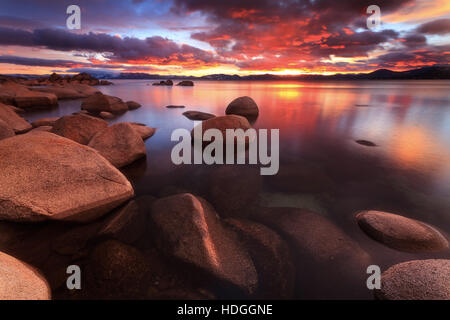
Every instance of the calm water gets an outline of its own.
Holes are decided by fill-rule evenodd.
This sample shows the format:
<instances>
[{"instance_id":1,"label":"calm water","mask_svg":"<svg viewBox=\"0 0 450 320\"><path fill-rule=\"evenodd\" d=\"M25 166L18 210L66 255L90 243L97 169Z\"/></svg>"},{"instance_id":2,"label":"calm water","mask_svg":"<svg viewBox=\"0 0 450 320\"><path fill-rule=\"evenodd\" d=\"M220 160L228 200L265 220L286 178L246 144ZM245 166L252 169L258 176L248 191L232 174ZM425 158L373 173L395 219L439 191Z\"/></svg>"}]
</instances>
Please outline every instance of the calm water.
<instances>
[{"instance_id":1,"label":"calm water","mask_svg":"<svg viewBox=\"0 0 450 320\"><path fill-rule=\"evenodd\" d=\"M134 185L137 195L151 194L158 195L167 185L199 190L208 182L208 169L205 165L177 167L170 162L170 150L175 143L170 141L172 130L179 128L192 129L194 123L181 114L187 110L198 110L223 116L226 107L234 98L246 95L252 97L259 105L260 115L254 124L256 128L280 128L280 170L277 176L263 178L258 204L265 206L287 206L311 209L329 218L365 249L382 269L400 261L433 257L450 257L450 252L435 254L407 254L390 249L371 240L360 231L353 218L358 210L373 209L395 212L433 224L445 233L450 231L450 81L287 82L233 82L197 81L194 87L162 87L148 86L154 81L119 80L112 86L98 87L103 93L117 96L125 100L134 100L142 104L142 108L127 113L111 122L136 121L158 129L157 133L146 142L148 158L123 170ZM62 116L79 110L81 101L62 101L59 109L29 114L27 119L32 120L47 116ZM337 284L341 289L340 297L372 298L372 294L366 289L356 289ZM298 292L298 297L313 298L322 296L310 290ZM370 140L378 147L365 147L354 142L359 139ZM186 109L166 109L166 105L185 105ZM338 280L325 278L314 281L328 282ZM305 287L314 288L315 284L306 282Z\"/></svg>"}]
</instances>

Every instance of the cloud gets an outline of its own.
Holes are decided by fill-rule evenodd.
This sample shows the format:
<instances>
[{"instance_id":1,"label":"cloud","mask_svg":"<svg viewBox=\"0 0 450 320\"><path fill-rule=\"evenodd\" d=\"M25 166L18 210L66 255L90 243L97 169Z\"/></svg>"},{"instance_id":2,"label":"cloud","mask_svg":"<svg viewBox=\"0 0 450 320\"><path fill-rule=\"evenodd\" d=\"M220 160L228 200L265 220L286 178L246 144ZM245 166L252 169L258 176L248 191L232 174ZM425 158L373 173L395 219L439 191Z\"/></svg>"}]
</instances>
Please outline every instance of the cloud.
<instances>
[{"instance_id":1,"label":"cloud","mask_svg":"<svg viewBox=\"0 0 450 320\"><path fill-rule=\"evenodd\" d=\"M429 22L425 23L421 25L417 28L417 32L425 34L446 34L450 33L450 19L439 19Z\"/></svg>"}]
</instances>

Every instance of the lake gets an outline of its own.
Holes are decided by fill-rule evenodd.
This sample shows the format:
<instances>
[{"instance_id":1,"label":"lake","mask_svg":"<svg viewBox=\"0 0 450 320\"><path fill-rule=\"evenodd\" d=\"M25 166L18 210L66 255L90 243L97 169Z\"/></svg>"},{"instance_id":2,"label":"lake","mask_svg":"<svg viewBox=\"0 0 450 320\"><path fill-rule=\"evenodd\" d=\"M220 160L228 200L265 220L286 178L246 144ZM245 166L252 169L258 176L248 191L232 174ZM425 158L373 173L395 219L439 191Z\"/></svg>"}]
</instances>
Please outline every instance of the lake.
<instances>
[{"instance_id":1,"label":"lake","mask_svg":"<svg viewBox=\"0 0 450 320\"><path fill-rule=\"evenodd\" d=\"M181 87L151 86L151 80L115 80L114 85L98 87L104 93L143 104L140 109L128 112L110 122L134 121L139 122L158 129L155 135L146 141L147 158L123 170L134 186L137 195L163 195L177 188L207 196L213 169L203 165L173 165L170 159L171 148L177 143L170 140L172 131L179 128L193 129L194 122L181 115L184 111L194 110L223 115L229 102L240 96L251 96L259 106L259 116L252 126L259 129L280 129L280 168L277 175L260 177L256 205L267 207L288 207L309 209L327 218L364 249L371 257L372 263L380 266L382 270L401 261L429 258L450 258L449 250L434 254L410 254L391 249L368 238L357 226L354 217L358 211L372 209L396 213L432 224L442 231L450 233L450 81L349 81L327 82L247 81L195 81L195 87ZM353 285L342 283L337 275L326 276L314 263L297 272L304 284L297 292L297 298L352 298L371 299L373 294L361 283ZM25 115L29 121L50 116L63 116L80 110L81 100L61 101L59 109L33 112ZM245 168L252 170L251 166L236 165L233 170L244 170L242 175L233 176L235 186L248 185ZM366 140L376 143L375 148L358 144L354 140ZM185 105L185 109L167 109L166 105ZM255 203L250 203L239 210L253 210ZM230 202L234 195L231 186ZM361 280L368 277L361 274Z\"/></svg>"}]
</instances>

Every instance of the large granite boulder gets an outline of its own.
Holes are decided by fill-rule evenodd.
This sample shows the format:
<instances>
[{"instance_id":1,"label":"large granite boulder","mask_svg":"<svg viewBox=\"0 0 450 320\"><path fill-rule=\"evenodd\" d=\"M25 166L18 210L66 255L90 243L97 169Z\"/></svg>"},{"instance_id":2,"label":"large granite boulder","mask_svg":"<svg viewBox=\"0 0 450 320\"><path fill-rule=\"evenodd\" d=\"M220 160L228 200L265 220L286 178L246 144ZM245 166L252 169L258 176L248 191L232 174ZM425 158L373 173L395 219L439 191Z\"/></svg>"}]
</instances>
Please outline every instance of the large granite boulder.
<instances>
[{"instance_id":1,"label":"large granite boulder","mask_svg":"<svg viewBox=\"0 0 450 320\"><path fill-rule=\"evenodd\" d=\"M430 252L448 249L448 241L441 233L434 228L422 222L395 214L384 212L371 210L361 212L356 215L356 219L361 229L374 239L392 248L403 251L410 252Z\"/></svg>"},{"instance_id":2,"label":"large granite boulder","mask_svg":"<svg viewBox=\"0 0 450 320\"><path fill-rule=\"evenodd\" d=\"M7 104L15 105L17 107L24 109L45 108L49 108L58 106L56 94L50 93L33 91L25 86L12 82L8 81L0 84L0 102Z\"/></svg>"},{"instance_id":3,"label":"large granite boulder","mask_svg":"<svg viewBox=\"0 0 450 320\"><path fill-rule=\"evenodd\" d=\"M203 198L198 198L191 194L185 193L159 199L154 202L151 209L151 223L156 242L161 251L190 265L197 267L216 279L222 281L235 288L239 288L241 292L248 294L254 293L258 284L258 279L256 271L250 256L245 248L239 240L236 233L224 225L210 205Z\"/></svg>"},{"instance_id":4,"label":"large granite boulder","mask_svg":"<svg viewBox=\"0 0 450 320\"><path fill-rule=\"evenodd\" d=\"M253 119L257 117L259 113L259 110L257 105L255 101L251 98L247 96L243 96L235 99L227 106L226 110L226 114L229 115L231 114L243 116L247 118Z\"/></svg>"},{"instance_id":5,"label":"large granite boulder","mask_svg":"<svg viewBox=\"0 0 450 320\"><path fill-rule=\"evenodd\" d=\"M128 123L117 123L105 129L94 136L89 143L89 146L95 149L103 156L112 163L115 167L120 168L132 163L138 159L146 156L146 151L144 142L139 133Z\"/></svg>"},{"instance_id":6,"label":"large granite boulder","mask_svg":"<svg viewBox=\"0 0 450 320\"><path fill-rule=\"evenodd\" d=\"M52 133L65 137L84 145L88 144L92 137L99 132L107 128L108 125L106 121L98 118L82 114L65 116L58 119L53 125Z\"/></svg>"},{"instance_id":7,"label":"large granite boulder","mask_svg":"<svg viewBox=\"0 0 450 320\"><path fill-rule=\"evenodd\" d=\"M32 128L36 128L42 126L51 126L53 127L55 123L59 118L60 117L47 117L49 118L44 118L33 121L31 124L34 127Z\"/></svg>"},{"instance_id":8,"label":"large granite boulder","mask_svg":"<svg viewBox=\"0 0 450 320\"><path fill-rule=\"evenodd\" d=\"M89 111L90 113L97 114L103 111L109 112L115 114L120 114L129 110L127 104L117 97L101 94L103 93L97 93L87 98L82 102L81 109Z\"/></svg>"},{"instance_id":9,"label":"large granite boulder","mask_svg":"<svg viewBox=\"0 0 450 320\"><path fill-rule=\"evenodd\" d=\"M31 90L40 92L51 93L55 95L59 100L68 99L74 99L85 98L90 96L96 93L100 93L100 90L96 89L91 86L84 84L71 83L67 83L63 85L55 84L49 86L43 87L32 88Z\"/></svg>"},{"instance_id":10,"label":"large granite boulder","mask_svg":"<svg viewBox=\"0 0 450 320\"><path fill-rule=\"evenodd\" d=\"M145 140L151 137L156 133L156 129L154 128L149 127L144 124L133 122L128 123L130 124L141 137L144 141Z\"/></svg>"},{"instance_id":11,"label":"large granite boulder","mask_svg":"<svg viewBox=\"0 0 450 320\"><path fill-rule=\"evenodd\" d=\"M0 252L0 300L47 300L51 299L51 291L47 282L41 274L37 270L25 263L13 257L2 252Z\"/></svg>"},{"instance_id":12,"label":"large granite boulder","mask_svg":"<svg viewBox=\"0 0 450 320\"><path fill-rule=\"evenodd\" d=\"M25 221L55 220L84 221L92 220L108 212L133 196L134 192L132 186L124 176L105 159L92 149L48 132L37 132L32 134L21 135L6 139L0 141L0 173L0 220Z\"/></svg>"},{"instance_id":13,"label":"large granite boulder","mask_svg":"<svg viewBox=\"0 0 450 320\"><path fill-rule=\"evenodd\" d=\"M177 85L178 86L194 86L194 85L193 81L187 80L182 80L184 81L180 81Z\"/></svg>"},{"instance_id":14,"label":"large granite boulder","mask_svg":"<svg viewBox=\"0 0 450 320\"><path fill-rule=\"evenodd\" d=\"M5 122L1 119L0 120L0 140L14 136L15 134L14 130Z\"/></svg>"},{"instance_id":15,"label":"large granite boulder","mask_svg":"<svg viewBox=\"0 0 450 320\"><path fill-rule=\"evenodd\" d=\"M430 259L428 260L417 260L405 262L392 266L383 273L381 279L381 289L374 292L377 298L385 300L450 300L450 260L440 259Z\"/></svg>"},{"instance_id":16,"label":"large granite boulder","mask_svg":"<svg viewBox=\"0 0 450 320\"><path fill-rule=\"evenodd\" d=\"M32 129L32 127L30 123L29 123L15 112L8 106L1 103L0 104L0 119L4 121L10 128L14 130L15 133L24 133Z\"/></svg>"}]
</instances>

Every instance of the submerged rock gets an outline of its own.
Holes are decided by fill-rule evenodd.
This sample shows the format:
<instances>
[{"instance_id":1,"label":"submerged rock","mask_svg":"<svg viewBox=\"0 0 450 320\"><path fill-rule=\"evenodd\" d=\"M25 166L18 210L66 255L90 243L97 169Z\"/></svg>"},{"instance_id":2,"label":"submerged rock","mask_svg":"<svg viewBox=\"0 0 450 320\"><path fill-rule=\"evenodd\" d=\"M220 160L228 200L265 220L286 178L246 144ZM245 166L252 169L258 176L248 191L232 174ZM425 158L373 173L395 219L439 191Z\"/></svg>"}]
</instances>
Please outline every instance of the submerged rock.
<instances>
[{"instance_id":1,"label":"submerged rock","mask_svg":"<svg viewBox=\"0 0 450 320\"><path fill-rule=\"evenodd\" d=\"M128 107L126 103L121 100L120 98L103 94L99 92L87 98L82 102L81 109L89 111L91 113L97 114L103 111L109 112L113 114L120 114L128 111Z\"/></svg>"},{"instance_id":2,"label":"submerged rock","mask_svg":"<svg viewBox=\"0 0 450 320\"><path fill-rule=\"evenodd\" d=\"M392 248L403 251L410 252L431 252L444 250L448 248L448 242L444 236L432 227L422 222L391 213L376 211L364 211L356 214L356 219L362 230L374 239Z\"/></svg>"},{"instance_id":3,"label":"submerged rock","mask_svg":"<svg viewBox=\"0 0 450 320\"><path fill-rule=\"evenodd\" d=\"M191 120L197 120L201 121L210 119L215 117L215 115L208 113L197 111L187 111L183 113L184 116Z\"/></svg>"},{"instance_id":4,"label":"submerged rock","mask_svg":"<svg viewBox=\"0 0 450 320\"><path fill-rule=\"evenodd\" d=\"M233 231L223 225L212 207L204 200L187 193L159 199L153 203L151 211L151 218L158 247L165 253L193 266L197 267L218 279L239 288L248 295L254 293L258 283L257 273L249 255Z\"/></svg>"},{"instance_id":5,"label":"submerged rock","mask_svg":"<svg viewBox=\"0 0 450 320\"><path fill-rule=\"evenodd\" d=\"M295 269L290 250L286 242L276 233L267 227L261 224L247 220L230 218L226 220L240 236L251 256L258 273L259 285L255 298L264 299L288 299L293 297L295 278Z\"/></svg>"},{"instance_id":6,"label":"submerged rock","mask_svg":"<svg viewBox=\"0 0 450 320\"><path fill-rule=\"evenodd\" d=\"M14 130L4 121L1 118L0 121L0 140L14 136L15 134Z\"/></svg>"},{"instance_id":7,"label":"submerged rock","mask_svg":"<svg viewBox=\"0 0 450 320\"><path fill-rule=\"evenodd\" d=\"M243 96L238 98L234 100L227 106L225 114L229 115L231 114L238 115L253 119L257 117L259 113L259 110L257 105L255 101L251 98L247 96Z\"/></svg>"},{"instance_id":8,"label":"submerged rock","mask_svg":"<svg viewBox=\"0 0 450 320\"><path fill-rule=\"evenodd\" d=\"M356 143L366 146L371 147L373 147L378 146L376 144L370 141L366 140L355 140Z\"/></svg>"},{"instance_id":9,"label":"submerged rock","mask_svg":"<svg viewBox=\"0 0 450 320\"><path fill-rule=\"evenodd\" d=\"M0 220L25 221L57 220L80 221L90 221L108 212L133 196L134 192L132 186L124 176L105 159L92 149L69 140L47 132L37 132L32 134L21 135L6 139L0 141L0 173Z\"/></svg>"},{"instance_id":10,"label":"submerged rock","mask_svg":"<svg viewBox=\"0 0 450 320\"><path fill-rule=\"evenodd\" d=\"M8 106L1 103L0 104L0 119L4 121L10 128L14 130L15 133L24 133L32 129L32 127L30 123L29 123L15 112Z\"/></svg>"},{"instance_id":11,"label":"submerged rock","mask_svg":"<svg viewBox=\"0 0 450 320\"><path fill-rule=\"evenodd\" d=\"M179 86L194 86L194 85L193 81L187 80L185 80L180 82L176 85Z\"/></svg>"},{"instance_id":12,"label":"submerged rock","mask_svg":"<svg viewBox=\"0 0 450 320\"><path fill-rule=\"evenodd\" d=\"M63 116L56 121L53 126L52 132L63 137L70 139L84 145L88 144L92 137L99 132L107 128L108 125L106 121L87 115L79 114L77 115Z\"/></svg>"},{"instance_id":13,"label":"submerged rock","mask_svg":"<svg viewBox=\"0 0 450 320\"><path fill-rule=\"evenodd\" d=\"M382 274L381 281L381 289L375 292L377 298L385 300L450 300L450 260L440 259L430 259L428 260L416 260L400 263L391 267Z\"/></svg>"},{"instance_id":14,"label":"submerged rock","mask_svg":"<svg viewBox=\"0 0 450 320\"><path fill-rule=\"evenodd\" d=\"M181 105L169 105L165 107L171 109L178 108L185 108L185 106Z\"/></svg>"},{"instance_id":15,"label":"submerged rock","mask_svg":"<svg viewBox=\"0 0 450 320\"><path fill-rule=\"evenodd\" d=\"M37 270L25 263L13 257L2 252L0 252L0 300L51 300L51 291L47 282L41 274Z\"/></svg>"},{"instance_id":16,"label":"submerged rock","mask_svg":"<svg viewBox=\"0 0 450 320\"><path fill-rule=\"evenodd\" d=\"M138 103L134 101L127 101L126 103L128 107L129 110L133 110L137 109L141 107L141 104Z\"/></svg>"},{"instance_id":17,"label":"submerged rock","mask_svg":"<svg viewBox=\"0 0 450 320\"><path fill-rule=\"evenodd\" d=\"M120 168L130 164L140 158L146 156L146 150L143 140L136 130L128 123L117 123L105 129L94 136L89 143L89 146L95 149L116 167Z\"/></svg>"}]
</instances>

